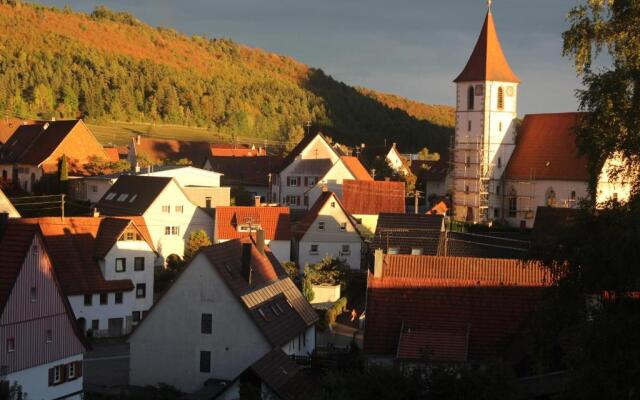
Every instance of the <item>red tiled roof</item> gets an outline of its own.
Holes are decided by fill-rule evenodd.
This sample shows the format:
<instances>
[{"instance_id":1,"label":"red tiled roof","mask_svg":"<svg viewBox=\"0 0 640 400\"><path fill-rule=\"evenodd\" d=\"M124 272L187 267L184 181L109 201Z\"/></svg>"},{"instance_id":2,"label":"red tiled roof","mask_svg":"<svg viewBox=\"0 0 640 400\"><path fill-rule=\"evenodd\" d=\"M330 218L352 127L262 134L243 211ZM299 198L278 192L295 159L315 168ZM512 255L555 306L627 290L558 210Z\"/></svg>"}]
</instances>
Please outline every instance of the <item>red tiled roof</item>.
<instances>
[{"instance_id":1,"label":"red tiled roof","mask_svg":"<svg viewBox=\"0 0 640 400\"><path fill-rule=\"evenodd\" d=\"M132 280L105 280L96 259L104 257L105 252L111 249L122 232L132 220L104 217L72 217L62 220L57 217L40 218L23 219L25 222L39 224L57 276L65 294L72 295L120 291L129 291L133 289ZM147 242L151 246L148 231L140 220L135 224Z\"/></svg>"},{"instance_id":2,"label":"red tiled roof","mask_svg":"<svg viewBox=\"0 0 640 400\"><path fill-rule=\"evenodd\" d=\"M13 118L7 119L0 119L0 145L6 143L13 134L21 125L25 125L34 124L36 121L28 120L24 120Z\"/></svg>"},{"instance_id":3,"label":"red tiled roof","mask_svg":"<svg viewBox=\"0 0 640 400\"><path fill-rule=\"evenodd\" d=\"M211 152L211 156L228 157L245 157L266 156L266 152L262 147L256 148L253 146L242 145L224 144L211 144L210 147Z\"/></svg>"},{"instance_id":4,"label":"red tiled roof","mask_svg":"<svg viewBox=\"0 0 640 400\"><path fill-rule=\"evenodd\" d=\"M363 215L376 215L382 213L405 213L405 186L403 182L388 181L356 180L344 180L342 187L343 196L342 196L344 208L351 214Z\"/></svg>"},{"instance_id":5,"label":"red tiled roof","mask_svg":"<svg viewBox=\"0 0 640 400\"><path fill-rule=\"evenodd\" d=\"M0 234L0 316L7 301L24 262L26 256L34 237L38 231L38 226L20 221L11 221L6 227L5 232Z\"/></svg>"},{"instance_id":6,"label":"red tiled roof","mask_svg":"<svg viewBox=\"0 0 640 400\"><path fill-rule=\"evenodd\" d=\"M454 339L442 332L461 332L468 329L467 354L470 360L484 359L497 354L513 335L517 334L538 302L544 287L550 284L548 273L538 264L511 260L398 255L386 255L381 278L369 277L366 329L364 339L364 350L366 354L398 357L398 350L408 356L422 355L434 361L458 361L461 357L461 335ZM417 332L406 339L401 339L401 333ZM425 348L431 352L419 353Z\"/></svg>"},{"instance_id":7,"label":"red tiled roof","mask_svg":"<svg viewBox=\"0 0 640 400\"><path fill-rule=\"evenodd\" d=\"M588 181L589 177L587 166L588 162L587 157L579 155L576 143L575 129L579 121L580 113L555 113L553 114L531 114L525 116L519 131L517 144L505 170L505 179L527 180L531 178L538 180L567 180Z\"/></svg>"},{"instance_id":8,"label":"red tiled roof","mask_svg":"<svg viewBox=\"0 0 640 400\"><path fill-rule=\"evenodd\" d=\"M480 35L466 66L459 76L453 82L485 81L520 82L518 78L512 71L502 50L491 11L489 11L486 16Z\"/></svg>"},{"instance_id":9,"label":"red tiled roof","mask_svg":"<svg viewBox=\"0 0 640 400\"><path fill-rule=\"evenodd\" d=\"M347 168L353 175L356 180L373 181L373 178L369 174L360 161L356 157L348 156L342 156L340 158Z\"/></svg>"},{"instance_id":10,"label":"red tiled roof","mask_svg":"<svg viewBox=\"0 0 640 400\"><path fill-rule=\"evenodd\" d=\"M266 240L291 240L290 212L288 207L256 207L227 206L215 208L215 230L217 239L222 240L236 239L250 236L248 232L239 232L237 227L241 224L248 224L259 225L264 231Z\"/></svg>"},{"instance_id":11,"label":"red tiled roof","mask_svg":"<svg viewBox=\"0 0 640 400\"><path fill-rule=\"evenodd\" d=\"M425 360L436 361L463 362L467 361L468 331L468 326L462 329L452 330L440 330L427 328L419 329L414 329L408 328L401 331L398 345L397 358L405 360Z\"/></svg>"},{"instance_id":12,"label":"red tiled roof","mask_svg":"<svg viewBox=\"0 0 640 400\"><path fill-rule=\"evenodd\" d=\"M118 148L114 147L105 147L104 150L108 157L108 161L115 162L119 161L120 159L120 154Z\"/></svg>"}]
</instances>

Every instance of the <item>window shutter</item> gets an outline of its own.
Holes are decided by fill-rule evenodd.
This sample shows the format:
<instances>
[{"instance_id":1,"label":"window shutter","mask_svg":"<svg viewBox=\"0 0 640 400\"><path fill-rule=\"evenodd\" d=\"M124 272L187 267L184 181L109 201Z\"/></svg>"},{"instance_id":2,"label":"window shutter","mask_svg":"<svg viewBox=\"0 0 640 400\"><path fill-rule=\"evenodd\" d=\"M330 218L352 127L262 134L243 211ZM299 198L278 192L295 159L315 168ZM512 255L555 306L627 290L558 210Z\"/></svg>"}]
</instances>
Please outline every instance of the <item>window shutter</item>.
<instances>
[{"instance_id":1,"label":"window shutter","mask_svg":"<svg viewBox=\"0 0 640 400\"><path fill-rule=\"evenodd\" d=\"M66 382L68 375L68 371L66 365L60 365L59 367L61 370L61 377L60 384Z\"/></svg>"},{"instance_id":2,"label":"window shutter","mask_svg":"<svg viewBox=\"0 0 640 400\"><path fill-rule=\"evenodd\" d=\"M75 362L76 373L76 377L80 378L81 376L82 378L82 369L83 365L82 361L79 361Z\"/></svg>"},{"instance_id":3,"label":"window shutter","mask_svg":"<svg viewBox=\"0 0 640 400\"><path fill-rule=\"evenodd\" d=\"M305 188L307 186L309 186L308 183L308 178L306 175L304 178L304 184Z\"/></svg>"},{"instance_id":4,"label":"window shutter","mask_svg":"<svg viewBox=\"0 0 640 400\"><path fill-rule=\"evenodd\" d=\"M54 384L54 368L49 368L48 373L48 386L53 386Z\"/></svg>"}]
</instances>

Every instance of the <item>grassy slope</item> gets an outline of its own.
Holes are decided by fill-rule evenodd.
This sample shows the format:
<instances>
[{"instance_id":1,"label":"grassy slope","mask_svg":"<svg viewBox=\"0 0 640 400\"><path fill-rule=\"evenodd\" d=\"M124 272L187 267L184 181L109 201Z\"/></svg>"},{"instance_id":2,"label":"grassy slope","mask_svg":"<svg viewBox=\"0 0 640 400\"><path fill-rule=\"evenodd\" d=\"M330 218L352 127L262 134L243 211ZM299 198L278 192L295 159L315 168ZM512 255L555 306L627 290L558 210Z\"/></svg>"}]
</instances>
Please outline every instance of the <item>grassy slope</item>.
<instances>
[{"instance_id":1,"label":"grassy slope","mask_svg":"<svg viewBox=\"0 0 640 400\"><path fill-rule=\"evenodd\" d=\"M137 21L130 23L117 22L103 19L96 20L86 15L30 5L0 6L0 40L6 47L16 43L24 44L18 51L54 51L57 41L71 42L75 47L119 57L123 56L138 60L147 60L180 70L186 70L205 77L220 76L226 79L239 74L289 82L301 87L323 100L337 122L335 136L341 141L340 130L353 129L352 125L361 122L352 120L345 107L337 98L340 90L353 97L355 92L373 101L365 104L369 111L385 105L392 112L401 111L415 120L426 121L443 132L449 132L454 122L453 109L447 106L432 106L408 100L398 96L385 94L362 88L352 89L322 74L320 79L313 79L319 72L291 58L236 44L226 49L219 42L213 45L211 40L197 36L192 37L180 34L170 29L154 28ZM101 141L107 142L124 143L129 136L140 133L163 137L177 137L185 139L199 139L222 140L228 135L198 128L155 125L152 130L145 125L107 122L103 121L93 121L92 127ZM370 128L363 126L362 132Z\"/></svg>"}]
</instances>

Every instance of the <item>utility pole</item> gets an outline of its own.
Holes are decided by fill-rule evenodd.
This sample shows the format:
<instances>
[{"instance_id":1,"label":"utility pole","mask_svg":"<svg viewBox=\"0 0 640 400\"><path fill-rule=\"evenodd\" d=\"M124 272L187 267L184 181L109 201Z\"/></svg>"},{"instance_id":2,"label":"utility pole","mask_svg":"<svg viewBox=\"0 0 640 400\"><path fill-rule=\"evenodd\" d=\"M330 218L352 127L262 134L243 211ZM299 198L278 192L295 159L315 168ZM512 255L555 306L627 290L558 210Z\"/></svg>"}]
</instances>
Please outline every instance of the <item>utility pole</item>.
<instances>
[{"instance_id":1,"label":"utility pole","mask_svg":"<svg viewBox=\"0 0 640 400\"><path fill-rule=\"evenodd\" d=\"M420 194L421 192L416 189L415 191L414 189L414 213L417 214L419 213L419 202Z\"/></svg>"}]
</instances>

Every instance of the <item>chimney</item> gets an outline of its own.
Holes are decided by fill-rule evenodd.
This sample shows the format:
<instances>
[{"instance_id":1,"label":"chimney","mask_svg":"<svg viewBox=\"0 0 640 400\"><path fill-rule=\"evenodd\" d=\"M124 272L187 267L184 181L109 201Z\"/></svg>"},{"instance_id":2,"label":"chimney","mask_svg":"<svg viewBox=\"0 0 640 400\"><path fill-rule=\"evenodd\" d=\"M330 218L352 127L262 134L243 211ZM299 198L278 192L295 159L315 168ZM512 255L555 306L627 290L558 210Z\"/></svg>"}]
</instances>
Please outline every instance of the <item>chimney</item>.
<instances>
[{"instance_id":1,"label":"chimney","mask_svg":"<svg viewBox=\"0 0 640 400\"><path fill-rule=\"evenodd\" d=\"M265 255L265 234L263 229L258 229L256 232L256 247L260 254Z\"/></svg>"},{"instance_id":2,"label":"chimney","mask_svg":"<svg viewBox=\"0 0 640 400\"><path fill-rule=\"evenodd\" d=\"M261 205L261 196L256 195L255 197L254 195L254 201L255 207L260 207Z\"/></svg>"},{"instance_id":3,"label":"chimney","mask_svg":"<svg viewBox=\"0 0 640 400\"><path fill-rule=\"evenodd\" d=\"M47 130L49 126L49 124L47 121L43 126L43 130Z\"/></svg>"},{"instance_id":4,"label":"chimney","mask_svg":"<svg viewBox=\"0 0 640 400\"><path fill-rule=\"evenodd\" d=\"M139 145L140 145L141 137L141 135L137 135L136 138L136 144Z\"/></svg>"},{"instance_id":5,"label":"chimney","mask_svg":"<svg viewBox=\"0 0 640 400\"><path fill-rule=\"evenodd\" d=\"M0 239L1 241L3 237L9 221L9 216L8 212L0 212Z\"/></svg>"},{"instance_id":6,"label":"chimney","mask_svg":"<svg viewBox=\"0 0 640 400\"><path fill-rule=\"evenodd\" d=\"M100 213L96 207L92 207L91 209L91 213L92 217L96 218L100 216Z\"/></svg>"},{"instance_id":7,"label":"chimney","mask_svg":"<svg viewBox=\"0 0 640 400\"><path fill-rule=\"evenodd\" d=\"M140 166L138 162L136 162L134 169L134 170L136 174L140 173Z\"/></svg>"},{"instance_id":8,"label":"chimney","mask_svg":"<svg viewBox=\"0 0 640 400\"><path fill-rule=\"evenodd\" d=\"M382 278L383 274L384 253L382 249L376 249L374 252L374 278Z\"/></svg>"},{"instance_id":9,"label":"chimney","mask_svg":"<svg viewBox=\"0 0 640 400\"><path fill-rule=\"evenodd\" d=\"M328 192L328 187L326 183L323 183L322 186L322 192Z\"/></svg>"},{"instance_id":10,"label":"chimney","mask_svg":"<svg viewBox=\"0 0 640 400\"><path fill-rule=\"evenodd\" d=\"M54 118L53 116L51 119L52 122L55 122L56 120L55 116Z\"/></svg>"},{"instance_id":11,"label":"chimney","mask_svg":"<svg viewBox=\"0 0 640 400\"><path fill-rule=\"evenodd\" d=\"M252 243L242 243L242 275L247 282L250 287L252 282L251 276L252 274L251 263L251 259Z\"/></svg>"}]
</instances>

